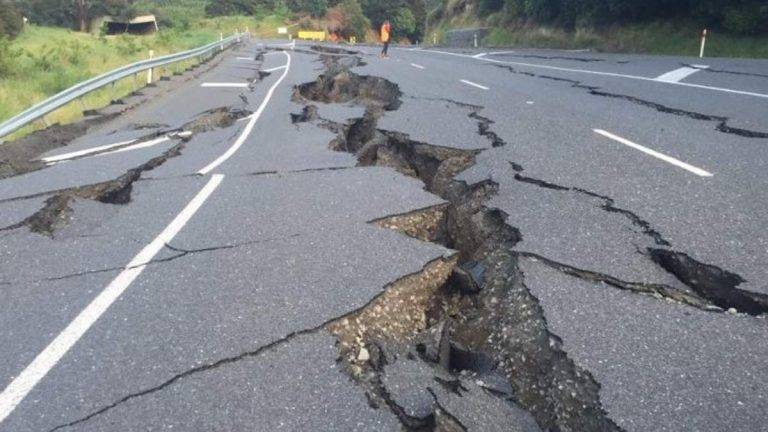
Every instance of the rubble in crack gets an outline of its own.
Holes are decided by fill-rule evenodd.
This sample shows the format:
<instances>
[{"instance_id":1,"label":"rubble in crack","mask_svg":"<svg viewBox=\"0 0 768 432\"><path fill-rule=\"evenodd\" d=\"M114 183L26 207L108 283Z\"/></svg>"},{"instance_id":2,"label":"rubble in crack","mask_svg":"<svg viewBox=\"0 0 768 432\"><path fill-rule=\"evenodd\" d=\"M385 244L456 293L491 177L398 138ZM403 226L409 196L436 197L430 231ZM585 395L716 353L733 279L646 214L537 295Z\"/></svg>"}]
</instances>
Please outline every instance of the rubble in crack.
<instances>
[{"instance_id":1,"label":"rubble in crack","mask_svg":"<svg viewBox=\"0 0 768 432\"><path fill-rule=\"evenodd\" d=\"M292 118L304 121L315 121L337 134L330 148L355 154L361 166L386 166L423 181L426 190L444 198L448 204L439 210L431 209L380 219L373 223L421 239L438 242L459 252L450 262L440 261L439 270L427 281L412 275L388 287L383 295L359 312L330 325L329 330L338 337L341 359L352 377L364 388L372 405L392 410L407 430L522 430L603 431L619 430L600 406L598 383L569 359L556 336L549 332L537 299L528 291L517 264L519 257L512 249L521 238L519 231L506 224L505 213L484 207L497 186L490 181L470 186L453 178L474 164L477 151L461 150L412 141L406 134L376 129L379 116L399 106L400 90L381 78L361 77L348 70L355 62L326 61L327 71L317 81L297 86L293 100L305 103L305 110ZM365 115L344 125L318 118L317 112L309 107L312 101L327 103L356 103L366 107ZM491 121L475 113L480 124L478 132L497 146L506 144L490 131ZM402 389L396 382L409 382L409 389ZM409 370L418 370L418 380Z\"/></svg>"},{"instance_id":2,"label":"rubble in crack","mask_svg":"<svg viewBox=\"0 0 768 432\"><path fill-rule=\"evenodd\" d=\"M423 241L438 243L446 243L445 223L447 204L440 205L418 210L400 215L391 216L371 221L371 223L383 228L389 229Z\"/></svg>"},{"instance_id":3,"label":"rubble in crack","mask_svg":"<svg viewBox=\"0 0 768 432\"><path fill-rule=\"evenodd\" d=\"M239 107L221 107L206 111L200 114L193 120L178 129L184 131L189 131L196 134L205 132L217 129L230 127L238 120L249 116L253 113L246 109Z\"/></svg>"}]
</instances>

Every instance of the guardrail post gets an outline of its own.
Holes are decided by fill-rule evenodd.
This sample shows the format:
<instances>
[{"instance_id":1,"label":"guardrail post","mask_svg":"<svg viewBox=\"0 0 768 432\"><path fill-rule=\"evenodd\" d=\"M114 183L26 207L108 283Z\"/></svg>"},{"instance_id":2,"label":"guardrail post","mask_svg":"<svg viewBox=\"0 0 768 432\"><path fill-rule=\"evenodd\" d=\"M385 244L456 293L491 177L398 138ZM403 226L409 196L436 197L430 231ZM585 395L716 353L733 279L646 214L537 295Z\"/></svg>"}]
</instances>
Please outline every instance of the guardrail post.
<instances>
[{"instance_id":1,"label":"guardrail post","mask_svg":"<svg viewBox=\"0 0 768 432\"><path fill-rule=\"evenodd\" d=\"M153 80L153 68L149 68L147 71L147 83L148 85L152 84ZM152 60L154 56L154 51L150 49L149 54L149 59Z\"/></svg>"}]
</instances>

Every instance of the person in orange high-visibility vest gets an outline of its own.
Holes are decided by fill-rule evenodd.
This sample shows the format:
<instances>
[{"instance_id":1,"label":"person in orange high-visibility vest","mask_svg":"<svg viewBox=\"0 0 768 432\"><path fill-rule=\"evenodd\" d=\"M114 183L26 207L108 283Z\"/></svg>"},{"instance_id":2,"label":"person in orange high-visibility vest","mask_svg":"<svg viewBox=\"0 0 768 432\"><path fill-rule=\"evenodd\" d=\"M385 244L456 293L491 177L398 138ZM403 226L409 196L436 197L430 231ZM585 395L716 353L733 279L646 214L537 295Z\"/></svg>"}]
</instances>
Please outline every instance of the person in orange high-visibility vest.
<instances>
[{"instance_id":1,"label":"person in orange high-visibility vest","mask_svg":"<svg viewBox=\"0 0 768 432\"><path fill-rule=\"evenodd\" d=\"M388 50L391 38L391 23L387 20L382 24L380 33L381 37L381 41L383 44L383 49L381 53L380 57L384 58L388 58Z\"/></svg>"}]
</instances>

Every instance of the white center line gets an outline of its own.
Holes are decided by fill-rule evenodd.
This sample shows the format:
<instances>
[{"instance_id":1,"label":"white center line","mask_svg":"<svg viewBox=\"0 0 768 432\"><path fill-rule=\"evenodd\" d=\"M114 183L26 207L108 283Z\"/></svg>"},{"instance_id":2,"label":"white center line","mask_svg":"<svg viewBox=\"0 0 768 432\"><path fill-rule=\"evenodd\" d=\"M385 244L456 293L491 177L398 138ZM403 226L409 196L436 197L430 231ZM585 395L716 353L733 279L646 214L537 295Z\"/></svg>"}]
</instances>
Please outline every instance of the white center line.
<instances>
[{"instance_id":1,"label":"white center line","mask_svg":"<svg viewBox=\"0 0 768 432\"><path fill-rule=\"evenodd\" d=\"M659 76L655 78L656 81L660 81L664 82L675 83L679 82L691 75L709 67L700 68L688 67L683 67L678 69L668 72Z\"/></svg>"},{"instance_id":2,"label":"white center line","mask_svg":"<svg viewBox=\"0 0 768 432\"><path fill-rule=\"evenodd\" d=\"M669 156L635 143L606 131L599 129L593 129L594 132L601 135L625 145L657 158L666 162L684 169L701 177L712 177L713 174L705 170L691 165Z\"/></svg>"},{"instance_id":3,"label":"white center line","mask_svg":"<svg viewBox=\"0 0 768 432\"><path fill-rule=\"evenodd\" d=\"M241 134L235 142L225 153L198 172L201 175L206 175L230 158L241 147L252 131L263 112L270 101L276 89L286 77L290 70L291 62L291 56L286 51L281 51L287 58L286 66L282 75L271 87L267 93L266 96L256 111L250 117L249 121Z\"/></svg>"},{"instance_id":4,"label":"white center line","mask_svg":"<svg viewBox=\"0 0 768 432\"><path fill-rule=\"evenodd\" d=\"M115 279L96 297L80 313L0 394L0 424L4 421L30 392L124 292L143 271L161 249L173 239L202 206L223 180L224 175L214 175L211 179L175 218L154 240L138 253Z\"/></svg>"},{"instance_id":5,"label":"white center line","mask_svg":"<svg viewBox=\"0 0 768 432\"><path fill-rule=\"evenodd\" d=\"M409 65L411 66L418 69L424 70L426 68L423 66L418 64L412 63Z\"/></svg>"},{"instance_id":6,"label":"white center line","mask_svg":"<svg viewBox=\"0 0 768 432\"><path fill-rule=\"evenodd\" d=\"M484 86L467 80L462 79L462 80L459 81L461 82L470 86L471 86L484 90L489 90L489 87Z\"/></svg>"},{"instance_id":7,"label":"white center line","mask_svg":"<svg viewBox=\"0 0 768 432\"><path fill-rule=\"evenodd\" d=\"M211 82L207 82L202 84L201 83L201 87L212 88L244 88L250 85L247 83L235 83Z\"/></svg>"}]
</instances>

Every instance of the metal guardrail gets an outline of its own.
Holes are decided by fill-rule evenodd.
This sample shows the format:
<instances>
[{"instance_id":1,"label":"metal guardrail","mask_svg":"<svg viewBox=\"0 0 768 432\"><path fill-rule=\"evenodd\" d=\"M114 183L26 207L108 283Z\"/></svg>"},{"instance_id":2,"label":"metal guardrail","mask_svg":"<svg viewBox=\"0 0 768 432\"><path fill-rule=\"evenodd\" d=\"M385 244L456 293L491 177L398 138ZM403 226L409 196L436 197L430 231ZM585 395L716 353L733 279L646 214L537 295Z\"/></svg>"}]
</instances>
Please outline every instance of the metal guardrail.
<instances>
[{"instance_id":1,"label":"metal guardrail","mask_svg":"<svg viewBox=\"0 0 768 432\"><path fill-rule=\"evenodd\" d=\"M111 71L73 86L41 102L19 114L0 124L0 138L4 137L58 109L65 105L107 85L147 70L195 57L205 55L218 49L223 49L239 41L246 34L238 33L231 37L194 49L148 60L139 61Z\"/></svg>"},{"instance_id":2,"label":"metal guardrail","mask_svg":"<svg viewBox=\"0 0 768 432\"><path fill-rule=\"evenodd\" d=\"M465 48L470 47L474 47L476 48L482 45L482 41L489 33L489 28L468 28L464 29L450 30L445 33L444 44L449 47Z\"/></svg>"}]
</instances>

